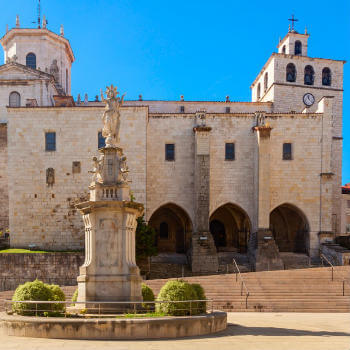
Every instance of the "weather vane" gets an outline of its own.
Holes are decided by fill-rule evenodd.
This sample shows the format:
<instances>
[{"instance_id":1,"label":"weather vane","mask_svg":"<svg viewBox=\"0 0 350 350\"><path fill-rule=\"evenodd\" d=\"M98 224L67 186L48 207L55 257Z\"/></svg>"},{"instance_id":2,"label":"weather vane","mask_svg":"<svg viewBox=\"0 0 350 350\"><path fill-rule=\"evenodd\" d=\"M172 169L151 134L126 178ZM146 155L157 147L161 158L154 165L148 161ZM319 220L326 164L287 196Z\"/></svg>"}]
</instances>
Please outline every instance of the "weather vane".
<instances>
[{"instance_id":1,"label":"weather vane","mask_svg":"<svg viewBox=\"0 0 350 350\"><path fill-rule=\"evenodd\" d=\"M288 20L292 22L292 26L291 29L293 32L295 30L294 27L294 22L297 22L299 20L294 18L294 14L292 14L292 18L288 19Z\"/></svg>"}]
</instances>

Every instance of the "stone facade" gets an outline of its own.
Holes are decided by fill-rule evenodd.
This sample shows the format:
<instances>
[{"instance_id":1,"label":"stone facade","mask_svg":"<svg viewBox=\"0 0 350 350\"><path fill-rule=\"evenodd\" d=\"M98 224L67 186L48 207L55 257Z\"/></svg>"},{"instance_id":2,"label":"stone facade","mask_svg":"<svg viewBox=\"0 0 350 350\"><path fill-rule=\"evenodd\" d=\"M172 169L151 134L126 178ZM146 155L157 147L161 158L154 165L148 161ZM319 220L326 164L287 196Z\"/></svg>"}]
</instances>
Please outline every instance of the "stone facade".
<instances>
[{"instance_id":1,"label":"stone facade","mask_svg":"<svg viewBox=\"0 0 350 350\"><path fill-rule=\"evenodd\" d=\"M198 245L198 255L214 257L209 261L215 271L215 250L246 253L262 245L264 237L268 236L276 242L276 250L296 252L317 256L323 237L331 237L341 232L341 195L339 189L341 184L343 61L307 57L307 35L290 32L282 42L288 46L285 52L273 53L252 85L252 102L231 102L228 97L224 102L196 101L125 101L121 111L121 141L128 156L132 191L137 201L145 204L145 218L157 229L159 250L183 253L192 251L192 256L201 237L207 237L208 246ZM41 83L53 89L47 96L55 94L57 78L33 69L24 71L22 60L0 66L0 97L3 119L7 122L8 154L8 181L0 182L1 189L6 192L8 182L11 245L17 247L32 245L53 249L77 249L83 247L84 228L82 220L74 208L74 202L86 196L92 157L97 155L98 143L98 132L102 127L103 103L75 101L75 106L59 107L52 101L38 98L36 90L23 90L26 99L38 99L38 107L5 108L12 87L8 80L20 78L2 73L9 69L22 75L18 86L26 80L27 74L37 74ZM39 35L47 35L55 42L62 42L61 52L71 60L64 66L69 68L73 59L69 43L40 29ZM18 31L9 31L2 40L10 35L12 41L26 42L21 57L29 50L31 35L22 36ZM45 151L45 136L47 132L56 132L56 151ZM314 72L314 85L304 85L304 68L312 64ZM293 63L297 72L294 82L286 81L286 65ZM303 43L302 55L293 55L293 46L298 38ZM324 67L331 70L331 84L326 86L322 80ZM305 93L311 93L316 101L310 106L306 106L303 100ZM172 145L175 154L167 158L166 145ZM47 184L48 168L54 181ZM269 138L261 138L265 129L269 131Z\"/></svg>"},{"instance_id":2,"label":"stone facade","mask_svg":"<svg viewBox=\"0 0 350 350\"><path fill-rule=\"evenodd\" d=\"M342 187L342 208L341 227L341 233L344 234L350 235L350 184L346 184L346 185Z\"/></svg>"}]
</instances>

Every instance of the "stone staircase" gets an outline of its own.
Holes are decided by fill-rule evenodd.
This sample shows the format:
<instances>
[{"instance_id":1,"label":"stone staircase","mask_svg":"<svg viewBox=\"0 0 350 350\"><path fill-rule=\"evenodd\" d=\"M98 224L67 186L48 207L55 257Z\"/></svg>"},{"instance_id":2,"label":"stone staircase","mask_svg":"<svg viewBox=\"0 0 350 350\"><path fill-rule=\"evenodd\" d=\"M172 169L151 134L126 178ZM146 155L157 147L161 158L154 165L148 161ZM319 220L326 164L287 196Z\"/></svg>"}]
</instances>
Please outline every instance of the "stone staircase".
<instances>
[{"instance_id":1,"label":"stone staircase","mask_svg":"<svg viewBox=\"0 0 350 350\"><path fill-rule=\"evenodd\" d=\"M190 277L184 279L192 283L199 283L204 287L207 298L214 300L214 308L229 311L254 311L277 312L350 312L350 285L349 281L350 273L350 266L334 267L334 281L331 281L331 268L326 267L322 268L316 268L262 272L243 273L242 275L250 294L247 302L248 306L246 310L246 299L245 295L241 295L241 284L234 274ZM150 280L146 282L154 291L157 295L162 285L168 280ZM343 278L347 278L347 283L345 283L345 296L343 296Z\"/></svg>"},{"instance_id":2,"label":"stone staircase","mask_svg":"<svg viewBox=\"0 0 350 350\"><path fill-rule=\"evenodd\" d=\"M250 293L246 307L246 296L241 294L241 284L238 277L237 282L235 274L225 274L187 277L183 278L192 283L199 283L204 287L207 298L214 300L213 308L233 312L252 312L256 311L263 312L350 312L350 266L339 266L334 268L334 281L331 280L331 267L322 267L303 269L257 272L243 273L242 276ZM146 280L145 282L157 294L161 288L169 279ZM73 286L62 287L66 295L66 300L71 300L72 295L77 287ZM0 292L0 306L2 309L4 299L11 299L13 291ZM345 286L345 296L343 296L343 279L347 280Z\"/></svg>"}]
</instances>

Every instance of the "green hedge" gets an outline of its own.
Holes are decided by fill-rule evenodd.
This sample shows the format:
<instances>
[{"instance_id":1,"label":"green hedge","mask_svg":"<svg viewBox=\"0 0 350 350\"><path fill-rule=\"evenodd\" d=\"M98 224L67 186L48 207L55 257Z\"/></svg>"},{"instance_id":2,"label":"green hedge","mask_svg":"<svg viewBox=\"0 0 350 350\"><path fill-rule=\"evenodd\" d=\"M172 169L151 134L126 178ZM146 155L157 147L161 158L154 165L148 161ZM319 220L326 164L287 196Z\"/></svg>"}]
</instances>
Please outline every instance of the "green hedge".
<instances>
[{"instance_id":1,"label":"green hedge","mask_svg":"<svg viewBox=\"0 0 350 350\"><path fill-rule=\"evenodd\" d=\"M168 301L170 302L166 303L157 304L157 311L169 315L177 316L192 315L201 314L199 313L205 312L205 303L203 309L203 303L193 303L188 302L180 303L172 303L171 301L179 301L196 300L203 299L203 295L205 297L203 288L199 285L194 286L183 280L179 280L177 281L168 281L161 289L158 296L157 300L162 301ZM200 290L201 296L196 293Z\"/></svg>"},{"instance_id":2,"label":"green hedge","mask_svg":"<svg viewBox=\"0 0 350 350\"><path fill-rule=\"evenodd\" d=\"M142 284L142 293L143 301L147 302L151 302L155 300L155 297L153 291L150 287L143 283ZM144 309L149 310L154 309L154 303L143 303L142 306Z\"/></svg>"},{"instance_id":3,"label":"green hedge","mask_svg":"<svg viewBox=\"0 0 350 350\"><path fill-rule=\"evenodd\" d=\"M18 286L13 296L12 301L65 301L65 296L63 292L58 285L50 285L46 284L38 280L34 280L36 281L26 283ZM60 312L64 311L66 305L62 304L37 304L37 309L35 304L17 303L13 303L12 306L13 311L20 315L26 315L53 316Z\"/></svg>"}]
</instances>

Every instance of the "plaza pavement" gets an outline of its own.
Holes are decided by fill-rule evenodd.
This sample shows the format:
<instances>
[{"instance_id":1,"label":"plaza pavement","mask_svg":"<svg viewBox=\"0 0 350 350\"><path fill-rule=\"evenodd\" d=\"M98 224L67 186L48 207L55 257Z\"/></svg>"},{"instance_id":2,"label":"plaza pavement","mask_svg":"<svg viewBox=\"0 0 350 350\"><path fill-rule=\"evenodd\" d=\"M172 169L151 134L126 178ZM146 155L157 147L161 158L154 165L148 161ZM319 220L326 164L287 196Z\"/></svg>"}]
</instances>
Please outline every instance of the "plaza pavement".
<instances>
[{"instance_id":1,"label":"plaza pavement","mask_svg":"<svg viewBox=\"0 0 350 350\"><path fill-rule=\"evenodd\" d=\"M98 341L45 339L2 336L0 340L0 350L40 350L44 349L55 350L95 350L102 349L125 350L173 350L188 350L205 350L209 349L218 350L234 349L251 350L335 350L350 350L350 314L340 313L228 313L228 327L226 331L209 336L171 340L125 341Z\"/></svg>"}]
</instances>

